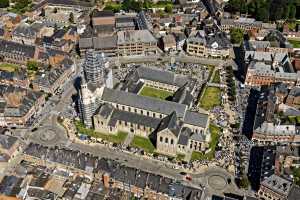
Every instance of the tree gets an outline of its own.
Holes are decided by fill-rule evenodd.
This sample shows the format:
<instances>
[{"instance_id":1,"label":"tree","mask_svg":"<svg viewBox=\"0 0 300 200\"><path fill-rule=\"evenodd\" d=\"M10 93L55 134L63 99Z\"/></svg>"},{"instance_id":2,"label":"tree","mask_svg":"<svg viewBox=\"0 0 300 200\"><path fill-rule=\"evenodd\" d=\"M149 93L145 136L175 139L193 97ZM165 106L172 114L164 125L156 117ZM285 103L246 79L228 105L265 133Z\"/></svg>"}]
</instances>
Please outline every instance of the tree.
<instances>
[{"instance_id":1,"label":"tree","mask_svg":"<svg viewBox=\"0 0 300 200\"><path fill-rule=\"evenodd\" d=\"M289 18L291 19L295 19L296 15L296 6L294 5L289 5Z\"/></svg>"},{"instance_id":2,"label":"tree","mask_svg":"<svg viewBox=\"0 0 300 200\"><path fill-rule=\"evenodd\" d=\"M69 16L69 21L70 23L74 23L74 14L71 12Z\"/></svg>"},{"instance_id":3,"label":"tree","mask_svg":"<svg viewBox=\"0 0 300 200\"><path fill-rule=\"evenodd\" d=\"M172 13L173 9L172 5L168 4L167 6L166 4L165 11L165 12L170 13Z\"/></svg>"},{"instance_id":4,"label":"tree","mask_svg":"<svg viewBox=\"0 0 300 200\"><path fill-rule=\"evenodd\" d=\"M0 0L0 8L5 8L9 6L9 0Z\"/></svg>"},{"instance_id":5,"label":"tree","mask_svg":"<svg viewBox=\"0 0 300 200\"><path fill-rule=\"evenodd\" d=\"M235 44L240 44L243 40L244 35L244 31L242 29L238 28L233 28L230 30L230 34L231 42Z\"/></svg>"},{"instance_id":6,"label":"tree","mask_svg":"<svg viewBox=\"0 0 300 200\"><path fill-rule=\"evenodd\" d=\"M38 63L35 61L28 61L27 64L27 69L33 71L37 71L38 69Z\"/></svg>"}]
</instances>

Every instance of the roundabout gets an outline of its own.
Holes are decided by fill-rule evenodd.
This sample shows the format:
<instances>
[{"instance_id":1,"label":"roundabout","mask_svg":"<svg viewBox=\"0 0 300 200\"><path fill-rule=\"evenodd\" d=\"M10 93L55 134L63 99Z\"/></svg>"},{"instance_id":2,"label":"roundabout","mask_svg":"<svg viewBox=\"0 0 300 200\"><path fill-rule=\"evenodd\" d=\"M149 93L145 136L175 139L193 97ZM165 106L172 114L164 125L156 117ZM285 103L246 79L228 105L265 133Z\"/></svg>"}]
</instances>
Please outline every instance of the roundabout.
<instances>
[{"instance_id":1,"label":"roundabout","mask_svg":"<svg viewBox=\"0 0 300 200\"><path fill-rule=\"evenodd\" d=\"M213 175L212 175L208 177L208 184L212 189L217 190L224 190L226 188L227 184L226 178L221 175L217 174Z\"/></svg>"}]
</instances>

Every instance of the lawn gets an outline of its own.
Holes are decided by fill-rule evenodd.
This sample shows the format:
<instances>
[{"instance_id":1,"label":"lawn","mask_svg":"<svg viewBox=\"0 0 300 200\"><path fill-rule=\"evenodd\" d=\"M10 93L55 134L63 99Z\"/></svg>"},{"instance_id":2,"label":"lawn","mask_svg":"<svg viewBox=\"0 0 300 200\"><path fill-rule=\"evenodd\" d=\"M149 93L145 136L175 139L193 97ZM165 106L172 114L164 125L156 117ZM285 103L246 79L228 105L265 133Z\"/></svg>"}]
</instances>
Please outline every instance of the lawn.
<instances>
[{"instance_id":1,"label":"lawn","mask_svg":"<svg viewBox=\"0 0 300 200\"><path fill-rule=\"evenodd\" d=\"M295 48L300 48L300 40L296 40L290 39L288 41L290 42L294 49Z\"/></svg>"},{"instance_id":2,"label":"lawn","mask_svg":"<svg viewBox=\"0 0 300 200\"><path fill-rule=\"evenodd\" d=\"M210 123L209 128L211 135L211 141L209 145L210 151L208 153L204 154L201 152L195 152L197 151L192 152L191 159L191 161L198 160L204 160L202 159L212 160L214 158L215 154L216 145L217 145L219 137L219 132L221 131L219 127L213 124L211 124Z\"/></svg>"},{"instance_id":3,"label":"lawn","mask_svg":"<svg viewBox=\"0 0 300 200\"><path fill-rule=\"evenodd\" d=\"M200 101L199 107L200 105L200 107L206 109L204 110L209 110L217 106L221 105L221 90L219 88L215 87L206 87L203 95Z\"/></svg>"},{"instance_id":4,"label":"lawn","mask_svg":"<svg viewBox=\"0 0 300 200\"><path fill-rule=\"evenodd\" d=\"M6 63L1 63L0 66L0 70L4 71L13 72L15 71L18 66L14 64Z\"/></svg>"},{"instance_id":5,"label":"lawn","mask_svg":"<svg viewBox=\"0 0 300 200\"><path fill-rule=\"evenodd\" d=\"M136 148L143 149L145 152L152 153L154 152L155 148L151 141L150 140L150 139L139 136L134 136L134 137L130 145L131 146Z\"/></svg>"},{"instance_id":6,"label":"lawn","mask_svg":"<svg viewBox=\"0 0 300 200\"><path fill-rule=\"evenodd\" d=\"M220 83L220 71L218 70L216 70L212 81L214 83Z\"/></svg>"},{"instance_id":7,"label":"lawn","mask_svg":"<svg viewBox=\"0 0 300 200\"><path fill-rule=\"evenodd\" d=\"M75 125L76 127L78 132L81 134L96 138L100 138L109 142L115 143L119 144L124 142L128 134L129 133L123 132L118 132L116 135L108 134L97 132L92 129L86 128L81 122L77 121L76 120Z\"/></svg>"},{"instance_id":8,"label":"lawn","mask_svg":"<svg viewBox=\"0 0 300 200\"><path fill-rule=\"evenodd\" d=\"M185 154L177 154L176 160L181 161L183 161L185 157Z\"/></svg>"},{"instance_id":9,"label":"lawn","mask_svg":"<svg viewBox=\"0 0 300 200\"><path fill-rule=\"evenodd\" d=\"M215 66L213 65L209 65L207 66L206 67L208 71L209 69L209 75L208 79L209 81L213 73Z\"/></svg>"},{"instance_id":10,"label":"lawn","mask_svg":"<svg viewBox=\"0 0 300 200\"><path fill-rule=\"evenodd\" d=\"M144 87L143 87L141 92L139 93L141 96L145 96L157 98L165 100L168 97L172 95L172 93L168 91L158 89L146 86Z\"/></svg>"}]
</instances>

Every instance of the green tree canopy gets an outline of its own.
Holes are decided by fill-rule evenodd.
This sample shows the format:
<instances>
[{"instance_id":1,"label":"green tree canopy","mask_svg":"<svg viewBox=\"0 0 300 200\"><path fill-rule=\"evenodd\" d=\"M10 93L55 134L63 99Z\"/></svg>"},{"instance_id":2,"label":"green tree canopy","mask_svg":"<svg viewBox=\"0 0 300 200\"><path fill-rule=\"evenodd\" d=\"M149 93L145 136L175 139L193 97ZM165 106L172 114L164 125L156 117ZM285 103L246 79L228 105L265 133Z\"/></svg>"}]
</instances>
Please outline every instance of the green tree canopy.
<instances>
[{"instance_id":1,"label":"green tree canopy","mask_svg":"<svg viewBox=\"0 0 300 200\"><path fill-rule=\"evenodd\" d=\"M27 64L27 69L33 71L37 71L39 66L38 62L34 61L28 61Z\"/></svg>"},{"instance_id":2,"label":"green tree canopy","mask_svg":"<svg viewBox=\"0 0 300 200\"><path fill-rule=\"evenodd\" d=\"M233 28L230 30L230 34L231 42L235 44L240 44L243 40L244 35L244 31L242 29L238 28Z\"/></svg>"},{"instance_id":3,"label":"green tree canopy","mask_svg":"<svg viewBox=\"0 0 300 200\"><path fill-rule=\"evenodd\" d=\"M0 0L0 8L5 8L9 6L9 0Z\"/></svg>"},{"instance_id":4,"label":"green tree canopy","mask_svg":"<svg viewBox=\"0 0 300 200\"><path fill-rule=\"evenodd\" d=\"M70 23L74 23L74 14L71 12L69 16L69 21Z\"/></svg>"}]
</instances>

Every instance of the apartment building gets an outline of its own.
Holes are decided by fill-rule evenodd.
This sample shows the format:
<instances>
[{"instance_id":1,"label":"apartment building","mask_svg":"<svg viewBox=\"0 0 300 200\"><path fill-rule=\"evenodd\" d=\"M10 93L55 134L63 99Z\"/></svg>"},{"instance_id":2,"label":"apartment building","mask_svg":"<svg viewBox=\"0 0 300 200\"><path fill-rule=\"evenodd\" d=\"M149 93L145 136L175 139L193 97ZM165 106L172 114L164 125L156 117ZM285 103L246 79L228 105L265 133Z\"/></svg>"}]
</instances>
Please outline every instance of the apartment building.
<instances>
[{"instance_id":1,"label":"apartment building","mask_svg":"<svg viewBox=\"0 0 300 200\"><path fill-rule=\"evenodd\" d=\"M226 58L231 56L232 47L230 42L224 33L219 32L212 35L211 34L207 34L203 31L200 31L194 36L189 37L186 41L187 45L186 50L189 55L197 56L202 57L213 57Z\"/></svg>"},{"instance_id":2,"label":"apartment building","mask_svg":"<svg viewBox=\"0 0 300 200\"><path fill-rule=\"evenodd\" d=\"M247 67L246 77L245 84L251 86L255 86L270 85L277 82L287 83L290 87L299 85L300 77L300 73L294 69L287 54L285 53L267 52L249 51L245 51L245 63Z\"/></svg>"},{"instance_id":3,"label":"apartment building","mask_svg":"<svg viewBox=\"0 0 300 200\"><path fill-rule=\"evenodd\" d=\"M133 31L119 31L117 34L117 48L118 56L123 56L142 55L147 55L156 54L158 49L157 48L157 41L153 36L148 30L137 30Z\"/></svg>"}]
</instances>

